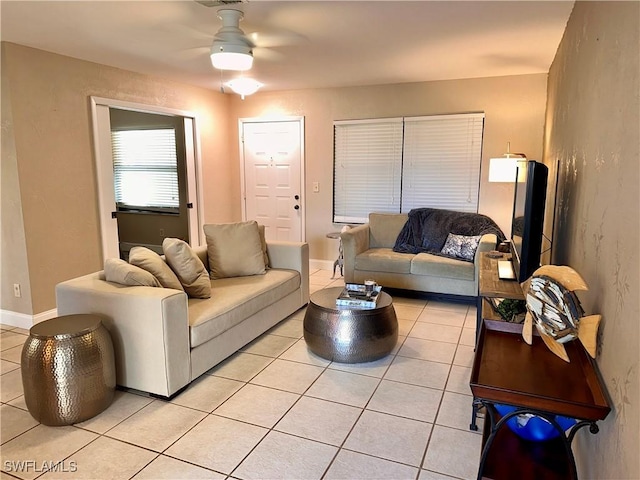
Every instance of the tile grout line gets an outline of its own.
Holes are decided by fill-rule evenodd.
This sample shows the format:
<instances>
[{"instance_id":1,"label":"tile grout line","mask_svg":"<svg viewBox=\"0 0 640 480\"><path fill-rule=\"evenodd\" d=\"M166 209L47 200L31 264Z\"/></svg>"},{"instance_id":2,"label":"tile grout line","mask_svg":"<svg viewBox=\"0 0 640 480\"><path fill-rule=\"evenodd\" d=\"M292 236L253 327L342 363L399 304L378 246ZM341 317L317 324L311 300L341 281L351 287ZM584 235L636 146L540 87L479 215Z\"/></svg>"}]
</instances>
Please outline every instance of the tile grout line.
<instances>
[{"instance_id":1,"label":"tile grout line","mask_svg":"<svg viewBox=\"0 0 640 480\"><path fill-rule=\"evenodd\" d=\"M75 428L97 434L97 437L67 457L68 459L87 446L97 441L100 437L104 437L150 451L154 453L155 457L149 461L146 465L139 469L133 476L137 475L158 458L163 455L210 471L223 474L228 478L232 478L233 474L237 469L255 450L271 432L275 432L299 438L308 441L336 447L336 445L328 444L321 441L277 430L276 427L282 420L300 401L302 397L313 398L318 398L306 394L324 373L330 370L371 378L376 378L377 382L371 394L368 398L363 407L355 407L360 409L358 416L342 441L322 475L322 479L325 477L341 451L355 452L366 456L383 460L398 464L416 468L416 466L349 449L344 447L349 437L360 420L365 411L374 412L391 416L398 418L403 418L424 423L429 423L409 417L384 412L380 412L368 408L374 396L381 386L383 381L394 382L434 390L442 391L442 395L438 404L430 433L420 463L417 467L418 472L416 478L420 477L421 472L431 440L438 416L444 401L444 396L447 392L446 387L451 377L453 366L455 366L455 359L459 349L463 344L460 343L466 324L466 318L469 314L470 307L468 306L465 316L465 320L460 330L457 343L452 358L450 362L433 362L436 363L447 364L449 367L447 376L444 386L442 390L412 383L399 381L385 378L391 366L398 357L405 358L410 358L423 361L432 361L417 357L409 357L405 355L400 355L401 350L409 338L421 339L418 337L410 337L421 315L425 312L430 301L428 301L420 308L420 312L410 328L402 341L392 355L392 359L384 369L381 375L369 375L361 373L344 370L337 368L330 368L337 362L330 362L323 366L296 360L282 358L282 356L301 340L303 336L294 337L282 334L265 332L266 334L295 340L293 344L289 345L285 350L274 357L257 353L245 351L241 353L269 358L272 359L246 381L240 381L243 385L210 411L202 410L193 407L167 402L179 407L186 408L205 414L203 418L182 434L161 452L156 451L151 449L109 436L108 433L121 424L150 405L157 401L164 401L160 399L153 399L148 403L118 422L103 433L98 433L86 428L74 426ZM216 416L231 419L236 421L253 425L251 423L215 414L216 410L232 398L239 391L248 385L257 385L250 382L271 365L278 359L283 361L305 365L309 365L322 368L322 370L302 393L292 392L278 388L262 385L262 387L294 394L299 395L293 404L281 415L256 444L240 461L231 472L227 474L170 455L166 455L165 452L183 438L209 416ZM38 426L39 424L5 442L9 442ZM337 404L343 404L334 400L321 399L321 400ZM445 324L441 324L430 322L420 322L430 324L437 325L452 326ZM5 404L21 410L20 408L2 401L3 406ZM238 381L237 379L218 376L218 378L224 378L229 380ZM452 343L436 340L429 340L441 343ZM208 375L215 376L217 375L206 372ZM20 397L20 396L8 401L13 401ZM4 360L10 363L17 364L8 360ZM451 392L456 394L465 395L455 392ZM442 309L443 313L448 310ZM354 405L344 404L353 407ZM325 288L331 284L330 282ZM413 308L417 308L409 304ZM262 428L266 427L258 426Z\"/></svg>"}]
</instances>

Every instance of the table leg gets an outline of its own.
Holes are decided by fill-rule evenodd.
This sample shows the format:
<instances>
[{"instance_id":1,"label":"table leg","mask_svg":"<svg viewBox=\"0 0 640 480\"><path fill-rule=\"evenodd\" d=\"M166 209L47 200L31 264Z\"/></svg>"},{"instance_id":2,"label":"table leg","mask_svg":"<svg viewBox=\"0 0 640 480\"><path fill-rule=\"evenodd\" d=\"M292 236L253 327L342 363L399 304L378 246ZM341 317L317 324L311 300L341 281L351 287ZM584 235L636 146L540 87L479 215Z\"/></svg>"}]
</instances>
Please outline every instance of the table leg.
<instances>
[{"instance_id":1,"label":"table leg","mask_svg":"<svg viewBox=\"0 0 640 480\"><path fill-rule=\"evenodd\" d=\"M480 463L477 478L479 480L483 479L484 468L488 455L490 449L499 429L510 419L522 414L531 414L539 416L550 422L560 434L561 439L565 449L572 479L577 479L577 468L571 446L572 440L579 429L588 426L592 434L596 434L599 430L597 424L592 421L581 421L575 424L570 430L568 435L555 419L555 415L548 414L548 413L525 408L521 408L505 415L497 422L495 422L495 414L492 402L480 400L474 400L474 410L480 405L484 406L487 413L485 416L485 423L488 415L490 422L490 434L483 445ZM475 422L475 418L471 425L473 426Z\"/></svg>"},{"instance_id":2,"label":"table leg","mask_svg":"<svg viewBox=\"0 0 640 480\"><path fill-rule=\"evenodd\" d=\"M472 417L469 429L473 431L478 431L477 420L477 415L479 410L482 406L481 402L474 400L472 403Z\"/></svg>"},{"instance_id":3,"label":"table leg","mask_svg":"<svg viewBox=\"0 0 640 480\"><path fill-rule=\"evenodd\" d=\"M481 328L482 324L482 317L483 297L479 295L477 297L476 305L477 304L476 327L476 339L474 347L474 351L476 349Z\"/></svg>"}]
</instances>

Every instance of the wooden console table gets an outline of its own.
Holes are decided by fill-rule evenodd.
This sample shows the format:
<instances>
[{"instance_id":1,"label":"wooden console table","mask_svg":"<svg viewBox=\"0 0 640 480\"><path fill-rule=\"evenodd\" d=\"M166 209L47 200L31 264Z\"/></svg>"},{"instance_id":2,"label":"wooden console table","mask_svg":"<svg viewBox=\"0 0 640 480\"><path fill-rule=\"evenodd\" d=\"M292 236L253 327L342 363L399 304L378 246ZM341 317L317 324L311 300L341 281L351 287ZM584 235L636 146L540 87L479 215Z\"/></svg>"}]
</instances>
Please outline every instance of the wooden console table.
<instances>
[{"instance_id":1,"label":"wooden console table","mask_svg":"<svg viewBox=\"0 0 640 480\"><path fill-rule=\"evenodd\" d=\"M474 415L471 428L475 428L475 414L478 407L486 407L482 455L477 478L508 479L577 479L575 462L570 444L578 430L586 426L595 434L599 431L595 421L604 419L610 410L594 361L588 355L580 343L576 341L565 344L571 363L566 363L548 350L539 336L534 335L532 346L525 343L521 335L522 325L500 321L484 320L479 335L471 376L470 385L474 398ZM520 414L534 414L544 418L554 425L560 436L554 439L540 442L528 441L520 438L505 425L507 419ZM557 414L579 420L566 434L554 419ZM501 417L493 406L497 403L519 407L516 411Z\"/></svg>"},{"instance_id":2,"label":"wooden console table","mask_svg":"<svg viewBox=\"0 0 640 480\"><path fill-rule=\"evenodd\" d=\"M503 280L498 277L498 261L510 259L510 255L504 253L502 258L493 259L488 256L486 251L481 253L479 276L479 291L477 299L477 310L476 341L480 333L482 323L482 319L501 320L501 318L493 308L487 299L490 298L504 298L508 299L525 300L519 283L514 280Z\"/></svg>"}]
</instances>

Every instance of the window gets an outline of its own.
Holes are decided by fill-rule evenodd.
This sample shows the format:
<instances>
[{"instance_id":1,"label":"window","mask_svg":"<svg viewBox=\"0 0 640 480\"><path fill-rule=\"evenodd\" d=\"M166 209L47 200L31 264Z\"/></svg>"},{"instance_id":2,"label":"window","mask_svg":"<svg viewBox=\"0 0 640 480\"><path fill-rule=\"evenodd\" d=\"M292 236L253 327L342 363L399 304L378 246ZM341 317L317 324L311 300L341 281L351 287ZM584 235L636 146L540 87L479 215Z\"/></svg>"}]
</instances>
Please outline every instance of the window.
<instances>
[{"instance_id":1,"label":"window","mask_svg":"<svg viewBox=\"0 0 640 480\"><path fill-rule=\"evenodd\" d=\"M405 118L404 137L402 212L407 212L414 208L429 207L468 212L478 212L478 204L480 169L482 150L483 114L467 114L463 115L452 115Z\"/></svg>"},{"instance_id":2,"label":"window","mask_svg":"<svg viewBox=\"0 0 640 480\"><path fill-rule=\"evenodd\" d=\"M369 212L399 212L400 206L402 159L402 133L403 123L402 118L377 120L343 121L334 122L334 223L363 223L367 221Z\"/></svg>"},{"instance_id":3,"label":"window","mask_svg":"<svg viewBox=\"0 0 640 480\"><path fill-rule=\"evenodd\" d=\"M170 209L178 212L179 205L178 162L176 152L176 140L174 128L155 129L118 130L112 131L112 146L116 203L120 207L152 209Z\"/></svg>"},{"instance_id":4,"label":"window","mask_svg":"<svg viewBox=\"0 0 640 480\"><path fill-rule=\"evenodd\" d=\"M334 122L334 223L365 223L370 212L387 212L392 213L407 212L414 208L429 207L471 212L477 212L478 207L479 185L484 113L448 115Z\"/></svg>"}]
</instances>

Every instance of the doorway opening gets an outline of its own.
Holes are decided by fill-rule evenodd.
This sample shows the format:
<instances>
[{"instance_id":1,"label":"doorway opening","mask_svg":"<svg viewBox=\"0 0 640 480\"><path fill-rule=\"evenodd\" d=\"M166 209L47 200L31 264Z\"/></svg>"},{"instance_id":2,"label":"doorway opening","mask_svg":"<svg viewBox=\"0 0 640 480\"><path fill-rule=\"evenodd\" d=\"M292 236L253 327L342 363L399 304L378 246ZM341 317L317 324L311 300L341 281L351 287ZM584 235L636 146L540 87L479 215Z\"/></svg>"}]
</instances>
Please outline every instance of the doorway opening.
<instances>
[{"instance_id":1,"label":"doorway opening","mask_svg":"<svg viewBox=\"0 0 640 480\"><path fill-rule=\"evenodd\" d=\"M184 112L92 97L95 154L97 170L103 259L110 258L128 259L129 250L136 245L144 246L162 254L162 242L165 237L180 238L193 245L201 244L201 190L197 173L197 159L194 115Z\"/></svg>"}]
</instances>

